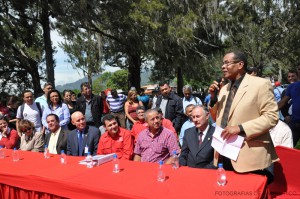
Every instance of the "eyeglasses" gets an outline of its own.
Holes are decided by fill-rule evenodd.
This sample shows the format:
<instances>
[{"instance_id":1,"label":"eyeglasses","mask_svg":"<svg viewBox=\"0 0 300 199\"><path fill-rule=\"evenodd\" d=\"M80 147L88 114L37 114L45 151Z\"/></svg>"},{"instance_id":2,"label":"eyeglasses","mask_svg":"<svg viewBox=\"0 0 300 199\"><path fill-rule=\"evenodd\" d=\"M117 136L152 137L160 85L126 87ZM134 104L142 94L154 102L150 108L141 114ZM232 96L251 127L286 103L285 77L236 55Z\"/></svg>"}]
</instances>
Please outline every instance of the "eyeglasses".
<instances>
[{"instance_id":1,"label":"eyeglasses","mask_svg":"<svg viewBox=\"0 0 300 199\"><path fill-rule=\"evenodd\" d=\"M228 66L232 64L235 64L241 61L234 61L230 62L224 61L226 62L222 62L222 67L223 65Z\"/></svg>"}]
</instances>

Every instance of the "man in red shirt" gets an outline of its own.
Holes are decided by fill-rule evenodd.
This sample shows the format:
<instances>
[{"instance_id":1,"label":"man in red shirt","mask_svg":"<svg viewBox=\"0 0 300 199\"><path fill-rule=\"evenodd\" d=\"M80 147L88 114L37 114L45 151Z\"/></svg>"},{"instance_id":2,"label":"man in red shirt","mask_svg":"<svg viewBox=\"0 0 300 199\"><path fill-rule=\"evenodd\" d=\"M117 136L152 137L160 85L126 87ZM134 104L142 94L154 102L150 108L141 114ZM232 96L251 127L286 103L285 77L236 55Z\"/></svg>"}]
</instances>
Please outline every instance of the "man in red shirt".
<instances>
[{"instance_id":1,"label":"man in red shirt","mask_svg":"<svg viewBox=\"0 0 300 199\"><path fill-rule=\"evenodd\" d=\"M133 127L132 125L131 135L132 135L134 139L134 143L135 143L140 132L141 132L145 129L148 128L148 123L145 122L145 118L144 116L145 112L145 108L142 106L138 106L136 110L137 115L138 119L138 121L134 123Z\"/></svg>"},{"instance_id":2,"label":"man in red shirt","mask_svg":"<svg viewBox=\"0 0 300 199\"><path fill-rule=\"evenodd\" d=\"M105 154L116 153L119 159L125 159L129 160L132 159L133 151L133 143L130 131L126 129L119 127L118 123L116 119L113 115L109 114L108 114L103 117L102 121L105 128L106 128L106 132L102 135L99 141L97 154L101 154L103 155Z\"/></svg>"}]
</instances>

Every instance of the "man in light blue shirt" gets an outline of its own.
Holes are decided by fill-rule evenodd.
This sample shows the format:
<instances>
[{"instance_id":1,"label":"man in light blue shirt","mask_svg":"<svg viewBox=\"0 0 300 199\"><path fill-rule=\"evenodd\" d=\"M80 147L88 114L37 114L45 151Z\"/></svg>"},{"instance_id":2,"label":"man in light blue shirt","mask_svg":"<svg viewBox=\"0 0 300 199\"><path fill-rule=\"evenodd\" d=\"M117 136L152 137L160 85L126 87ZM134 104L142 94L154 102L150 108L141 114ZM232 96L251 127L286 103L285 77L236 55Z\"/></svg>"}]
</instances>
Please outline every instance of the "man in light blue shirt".
<instances>
[{"instance_id":1,"label":"man in light blue shirt","mask_svg":"<svg viewBox=\"0 0 300 199\"><path fill-rule=\"evenodd\" d=\"M184 134L185 134L185 130L189 129L190 128L195 126L191 118L192 112L192 111L195 107L195 105L194 104L190 104L186 106L185 110L185 114L189 119L182 125L179 137L179 142L181 146L182 146Z\"/></svg>"},{"instance_id":2,"label":"man in light blue shirt","mask_svg":"<svg viewBox=\"0 0 300 199\"><path fill-rule=\"evenodd\" d=\"M281 83L278 81L277 80L274 84L274 88L275 86L274 91L275 99L277 103L281 100L281 95L284 89L281 87Z\"/></svg>"},{"instance_id":3,"label":"man in light blue shirt","mask_svg":"<svg viewBox=\"0 0 300 199\"><path fill-rule=\"evenodd\" d=\"M40 104L43 111L44 111L45 107L49 106L48 105L47 100L47 96L49 92L53 89L53 87L52 83L48 82L46 84L45 82L43 89L44 93L45 94L41 96L37 98L36 98L35 102L39 102L39 104Z\"/></svg>"},{"instance_id":4,"label":"man in light blue shirt","mask_svg":"<svg viewBox=\"0 0 300 199\"><path fill-rule=\"evenodd\" d=\"M192 87L189 85L185 85L183 88L183 92L184 96L183 101L183 109L185 114L185 109L187 105L191 104L196 105L202 105L202 103L200 99L199 98L192 95Z\"/></svg>"},{"instance_id":5,"label":"man in light blue shirt","mask_svg":"<svg viewBox=\"0 0 300 199\"><path fill-rule=\"evenodd\" d=\"M275 100L277 103L281 100L281 96L284 90L281 86L281 83L278 81L277 80L274 84L274 88L275 86L274 91ZM280 110L279 112L279 116L280 120L284 121L282 120L284 120L284 116L282 114Z\"/></svg>"}]
</instances>

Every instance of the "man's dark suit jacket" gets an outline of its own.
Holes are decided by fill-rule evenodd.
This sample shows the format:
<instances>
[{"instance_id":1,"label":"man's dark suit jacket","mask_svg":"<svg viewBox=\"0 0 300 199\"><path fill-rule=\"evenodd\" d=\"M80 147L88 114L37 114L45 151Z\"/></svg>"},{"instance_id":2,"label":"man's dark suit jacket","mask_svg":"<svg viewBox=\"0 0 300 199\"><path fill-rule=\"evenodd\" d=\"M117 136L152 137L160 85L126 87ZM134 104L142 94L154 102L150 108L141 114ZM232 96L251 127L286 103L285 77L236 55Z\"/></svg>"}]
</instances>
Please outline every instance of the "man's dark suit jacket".
<instances>
[{"instance_id":1,"label":"man's dark suit jacket","mask_svg":"<svg viewBox=\"0 0 300 199\"><path fill-rule=\"evenodd\" d=\"M177 132L180 131L181 125L181 117L183 113L183 110L182 99L177 95L173 92L170 92L169 96L168 97L168 101L166 107L164 118L166 118L172 121L173 125ZM156 107L160 107L160 105L162 101L162 95L157 96Z\"/></svg>"},{"instance_id":2,"label":"man's dark suit jacket","mask_svg":"<svg viewBox=\"0 0 300 199\"><path fill-rule=\"evenodd\" d=\"M214 132L215 128L209 124L209 128L205 136L201 145L199 146L198 136L199 134L196 127L193 127L186 130L183 139L183 143L180 158L179 156L179 161L180 165L185 166L187 166L197 168L215 168L213 165L214 148L211 146L212 136Z\"/></svg>"},{"instance_id":3,"label":"man's dark suit jacket","mask_svg":"<svg viewBox=\"0 0 300 199\"><path fill-rule=\"evenodd\" d=\"M59 136L57 140L56 148L57 152L57 154L61 154L61 150L64 150L65 154L67 150L67 137L68 133L62 130L61 129ZM51 138L51 133L49 133L45 135L45 145L49 146L50 136Z\"/></svg>"},{"instance_id":4,"label":"man's dark suit jacket","mask_svg":"<svg viewBox=\"0 0 300 199\"><path fill-rule=\"evenodd\" d=\"M85 131L84 129L83 144L83 149L80 153L78 147L78 136L77 129L75 129L69 133L68 132L67 145L67 153L68 155L77 156L83 156L84 154L84 148L87 146L92 155L96 155L98 146L99 139L100 137L100 133L99 129L92 126L86 126Z\"/></svg>"},{"instance_id":5,"label":"man's dark suit jacket","mask_svg":"<svg viewBox=\"0 0 300 199\"><path fill-rule=\"evenodd\" d=\"M101 118L103 110L103 105L102 100L100 96L94 95L92 93L91 100L91 106L92 116L96 127L99 128L101 125ZM76 106L77 104L77 110L81 112L85 115L86 105L86 100L84 96L81 96L81 97L77 99Z\"/></svg>"}]
</instances>

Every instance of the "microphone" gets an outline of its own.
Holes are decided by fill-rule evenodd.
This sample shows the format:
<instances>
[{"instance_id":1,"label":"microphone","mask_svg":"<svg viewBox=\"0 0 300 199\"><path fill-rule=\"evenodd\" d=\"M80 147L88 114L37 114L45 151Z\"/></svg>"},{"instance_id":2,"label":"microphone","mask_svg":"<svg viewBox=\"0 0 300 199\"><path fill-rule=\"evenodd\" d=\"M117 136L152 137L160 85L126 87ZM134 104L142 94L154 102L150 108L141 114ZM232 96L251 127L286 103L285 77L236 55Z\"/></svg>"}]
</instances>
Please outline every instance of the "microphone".
<instances>
[{"instance_id":1,"label":"microphone","mask_svg":"<svg viewBox=\"0 0 300 199\"><path fill-rule=\"evenodd\" d=\"M211 98L210 102L210 106L213 107L218 100L218 94L219 90L217 89L214 90L214 94L213 98ZM222 80L222 77L217 78L216 81L218 82L218 86L220 90L220 84Z\"/></svg>"}]
</instances>

